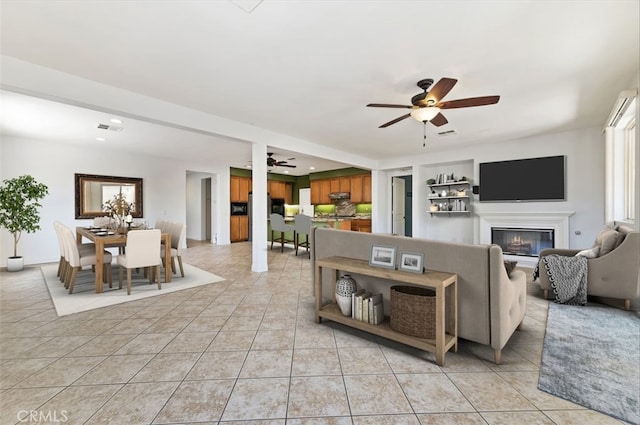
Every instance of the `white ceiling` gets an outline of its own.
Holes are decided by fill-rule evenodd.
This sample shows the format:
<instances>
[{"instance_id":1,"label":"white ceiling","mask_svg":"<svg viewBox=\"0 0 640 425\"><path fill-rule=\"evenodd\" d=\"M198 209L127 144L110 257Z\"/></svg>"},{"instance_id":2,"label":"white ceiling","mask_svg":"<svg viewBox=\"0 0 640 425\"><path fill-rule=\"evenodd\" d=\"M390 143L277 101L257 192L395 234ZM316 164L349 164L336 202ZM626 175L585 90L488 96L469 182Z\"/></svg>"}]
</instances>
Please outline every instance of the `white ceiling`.
<instances>
[{"instance_id":1,"label":"white ceiling","mask_svg":"<svg viewBox=\"0 0 640 425\"><path fill-rule=\"evenodd\" d=\"M457 148L603 124L619 92L628 88L640 67L639 1L635 0L599 1L274 1L169 1L154 2L140 1L1 1L1 53L3 55L292 137L376 160L421 155L428 151ZM1 134L78 143L98 143L96 124L112 118L110 114L2 91ZM128 149L217 162L243 168L251 158L251 146L245 143L124 117L123 132L108 132L107 143ZM422 148L423 125L410 118L382 130L378 126L407 112L400 109L365 108L368 103L409 104L412 96L422 91L415 84L422 78L458 78L458 83L444 100L500 94L498 105L444 111L450 124L427 127L427 148ZM321 164L316 157L292 150L274 149L277 159L296 158L292 174L306 174L312 162L319 170L345 167L341 162ZM20 126L19 104L28 111L29 120ZM435 133L455 129L456 135L440 136Z\"/></svg>"}]
</instances>

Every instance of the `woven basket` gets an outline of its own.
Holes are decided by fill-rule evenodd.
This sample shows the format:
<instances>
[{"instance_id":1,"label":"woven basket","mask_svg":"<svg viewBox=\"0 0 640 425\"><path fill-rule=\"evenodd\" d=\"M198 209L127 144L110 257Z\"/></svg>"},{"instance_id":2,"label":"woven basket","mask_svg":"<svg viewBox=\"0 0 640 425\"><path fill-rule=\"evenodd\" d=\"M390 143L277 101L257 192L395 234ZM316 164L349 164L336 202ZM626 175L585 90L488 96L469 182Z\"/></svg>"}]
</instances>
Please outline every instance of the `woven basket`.
<instances>
[{"instance_id":1,"label":"woven basket","mask_svg":"<svg viewBox=\"0 0 640 425\"><path fill-rule=\"evenodd\" d=\"M410 286L392 286L390 289L391 312L390 317L390 327L395 331L417 337L429 339L435 339L435 320L436 306L435 291L425 288Z\"/></svg>"}]
</instances>

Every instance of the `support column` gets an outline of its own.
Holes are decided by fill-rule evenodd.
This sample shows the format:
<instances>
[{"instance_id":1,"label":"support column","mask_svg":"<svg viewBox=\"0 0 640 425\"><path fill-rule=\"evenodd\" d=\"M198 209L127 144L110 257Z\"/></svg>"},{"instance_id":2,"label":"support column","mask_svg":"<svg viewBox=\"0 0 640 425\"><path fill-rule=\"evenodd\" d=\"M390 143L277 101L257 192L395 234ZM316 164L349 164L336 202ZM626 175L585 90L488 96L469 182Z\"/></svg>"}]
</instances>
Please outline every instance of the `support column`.
<instances>
[{"instance_id":1,"label":"support column","mask_svg":"<svg viewBox=\"0 0 640 425\"><path fill-rule=\"evenodd\" d=\"M252 219L252 271L257 272L263 272L268 270L267 253L267 169L266 161L267 155L267 145L255 143L252 146Z\"/></svg>"}]
</instances>

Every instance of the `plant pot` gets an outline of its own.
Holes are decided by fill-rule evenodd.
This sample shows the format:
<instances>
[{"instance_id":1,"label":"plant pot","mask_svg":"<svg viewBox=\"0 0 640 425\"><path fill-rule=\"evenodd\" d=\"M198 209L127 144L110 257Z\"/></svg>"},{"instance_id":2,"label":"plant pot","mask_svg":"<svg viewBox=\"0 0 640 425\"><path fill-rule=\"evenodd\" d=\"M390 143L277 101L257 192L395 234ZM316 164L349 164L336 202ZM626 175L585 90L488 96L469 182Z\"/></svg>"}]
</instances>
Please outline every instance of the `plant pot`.
<instances>
[{"instance_id":1,"label":"plant pot","mask_svg":"<svg viewBox=\"0 0 640 425\"><path fill-rule=\"evenodd\" d=\"M12 272L21 271L24 267L24 260L22 256L19 256L15 257L8 257L7 260L7 270L8 272Z\"/></svg>"}]
</instances>

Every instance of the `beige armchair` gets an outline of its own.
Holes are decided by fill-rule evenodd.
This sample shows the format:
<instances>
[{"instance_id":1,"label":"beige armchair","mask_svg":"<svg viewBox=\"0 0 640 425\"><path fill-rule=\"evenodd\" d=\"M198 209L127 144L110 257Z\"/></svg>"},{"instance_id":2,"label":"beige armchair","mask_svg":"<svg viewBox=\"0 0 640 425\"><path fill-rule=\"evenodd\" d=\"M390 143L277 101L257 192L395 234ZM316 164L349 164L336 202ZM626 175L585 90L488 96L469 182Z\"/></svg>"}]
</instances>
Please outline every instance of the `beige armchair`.
<instances>
[{"instance_id":1,"label":"beige armchair","mask_svg":"<svg viewBox=\"0 0 640 425\"><path fill-rule=\"evenodd\" d=\"M640 293L640 233L625 225L617 225L610 228L605 228L599 235L596 241L596 246L590 250L584 250L587 255L591 250L595 258L588 258L587 265L588 270L587 285L587 295L624 300L625 309L630 310L632 300L638 300ZM544 249L539 253L540 258L547 255L556 254L566 256L573 256L582 250L572 249ZM539 283L545 298L549 298L550 280L540 264ZM601 235L606 233L611 237L604 239ZM614 230L617 234L610 231Z\"/></svg>"}]
</instances>

